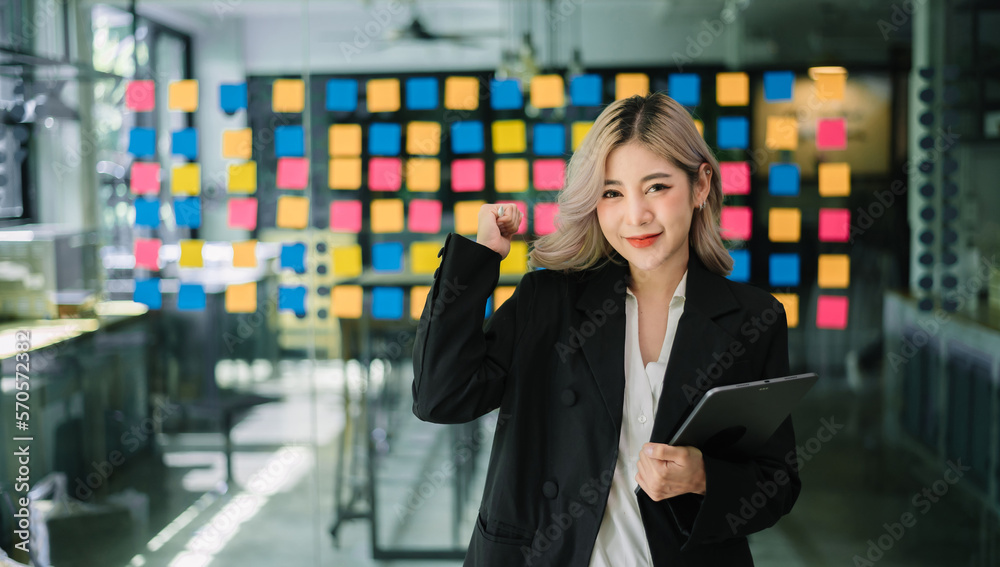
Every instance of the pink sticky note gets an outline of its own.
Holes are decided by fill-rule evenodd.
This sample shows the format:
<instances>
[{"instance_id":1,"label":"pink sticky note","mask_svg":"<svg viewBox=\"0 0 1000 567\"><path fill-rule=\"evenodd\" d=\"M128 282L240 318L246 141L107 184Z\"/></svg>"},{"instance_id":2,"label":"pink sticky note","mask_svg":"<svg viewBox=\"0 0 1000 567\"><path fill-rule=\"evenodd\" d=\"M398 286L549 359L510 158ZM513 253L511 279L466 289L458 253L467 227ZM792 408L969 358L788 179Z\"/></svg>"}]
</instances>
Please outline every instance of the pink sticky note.
<instances>
[{"instance_id":1,"label":"pink sticky note","mask_svg":"<svg viewBox=\"0 0 1000 567\"><path fill-rule=\"evenodd\" d=\"M442 208L441 202L436 200L422 199L416 199L410 202L409 215L409 230L413 232L424 233L436 233L440 232Z\"/></svg>"},{"instance_id":2,"label":"pink sticky note","mask_svg":"<svg viewBox=\"0 0 1000 567\"><path fill-rule=\"evenodd\" d=\"M133 162L131 169L130 186L131 191L135 194L158 194L160 190L160 164L152 162Z\"/></svg>"},{"instance_id":3,"label":"pink sticky note","mask_svg":"<svg viewBox=\"0 0 1000 567\"><path fill-rule=\"evenodd\" d=\"M818 237L821 242L848 242L850 238L850 209L821 208L819 211L818 226Z\"/></svg>"},{"instance_id":4,"label":"pink sticky note","mask_svg":"<svg viewBox=\"0 0 1000 567\"><path fill-rule=\"evenodd\" d=\"M816 142L816 146L818 150L844 150L847 146L846 121L844 118L834 118L830 119L819 119L817 123Z\"/></svg>"},{"instance_id":5,"label":"pink sticky note","mask_svg":"<svg viewBox=\"0 0 1000 567\"><path fill-rule=\"evenodd\" d=\"M541 159L533 162L533 182L535 188L539 190L556 190L561 189L564 183L565 173L565 161L561 159Z\"/></svg>"},{"instance_id":6,"label":"pink sticky note","mask_svg":"<svg viewBox=\"0 0 1000 567\"><path fill-rule=\"evenodd\" d=\"M139 112L150 111L155 108L155 85L153 80L138 80L129 82L126 88L125 99L127 108Z\"/></svg>"},{"instance_id":7,"label":"pink sticky note","mask_svg":"<svg viewBox=\"0 0 1000 567\"><path fill-rule=\"evenodd\" d=\"M161 239L135 239L134 244L135 268L143 268L151 270L158 270L158 259L161 243Z\"/></svg>"},{"instance_id":8,"label":"pink sticky note","mask_svg":"<svg viewBox=\"0 0 1000 567\"><path fill-rule=\"evenodd\" d=\"M721 213L721 230L723 239L732 240L749 240L752 233L752 212L749 207L737 206L731 207L723 207Z\"/></svg>"},{"instance_id":9,"label":"pink sticky note","mask_svg":"<svg viewBox=\"0 0 1000 567\"><path fill-rule=\"evenodd\" d=\"M837 329L841 330L846 328L847 324L849 302L847 297L841 296L835 296L819 295L817 302L817 309L816 324L817 328L830 329Z\"/></svg>"},{"instance_id":10,"label":"pink sticky note","mask_svg":"<svg viewBox=\"0 0 1000 567\"><path fill-rule=\"evenodd\" d=\"M539 203L534 206L534 232L538 235L543 235L555 232L556 228L556 218L558 214L558 203Z\"/></svg>"},{"instance_id":11,"label":"pink sticky note","mask_svg":"<svg viewBox=\"0 0 1000 567\"><path fill-rule=\"evenodd\" d=\"M749 194L750 190L750 170L749 163L745 162L720 162L720 174L722 185L723 194Z\"/></svg>"},{"instance_id":12,"label":"pink sticky note","mask_svg":"<svg viewBox=\"0 0 1000 567\"><path fill-rule=\"evenodd\" d=\"M452 178L452 189L456 192L463 192L482 191L485 186L485 166L483 160L477 159L457 159L452 162L451 174Z\"/></svg>"},{"instance_id":13,"label":"pink sticky note","mask_svg":"<svg viewBox=\"0 0 1000 567\"><path fill-rule=\"evenodd\" d=\"M258 203L256 198L233 198L228 200L228 227L235 228L253 230L256 228Z\"/></svg>"},{"instance_id":14,"label":"pink sticky note","mask_svg":"<svg viewBox=\"0 0 1000 567\"><path fill-rule=\"evenodd\" d=\"M344 201L332 201L330 208L330 230L334 232L357 233L361 232L362 220L362 205L360 201L356 200L346 200Z\"/></svg>"},{"instance_id":15,"label":"pink sticky note","mask_svg":"<svg viewBox=\"0 0 1000 567\"><path fill-rule=\"evenodd\" d=\"M402 166L400 158L371 158L369 161L369 178L368 180L369 188L374 191L397 191L401 188L402 172Z\"/></svg>"},{"instance_id":16,"label":"pink sticky note","mask_svg":"<svg viewBox=\"0 0 1000 567\"><path fill-rule=\"evenodd\" d=\"M305 189L308 183L309 173L309 163L307 158L286 158L278 158L276 180L276 188L287 189Z\"/></svg>"},{"instance_id":17,"label":"pink sticky note","mask_svg":"<svg viewBox=\"0 0 1000 567\"><path fill-rule=\"evenodd\" d=\"M527 232L527 206L525 202L521 201L498 201L497 204L502 205L516 205L520 212L522 217L521 223L516 233L519 234L523 234Z\"/></svg>"}]
</instances>

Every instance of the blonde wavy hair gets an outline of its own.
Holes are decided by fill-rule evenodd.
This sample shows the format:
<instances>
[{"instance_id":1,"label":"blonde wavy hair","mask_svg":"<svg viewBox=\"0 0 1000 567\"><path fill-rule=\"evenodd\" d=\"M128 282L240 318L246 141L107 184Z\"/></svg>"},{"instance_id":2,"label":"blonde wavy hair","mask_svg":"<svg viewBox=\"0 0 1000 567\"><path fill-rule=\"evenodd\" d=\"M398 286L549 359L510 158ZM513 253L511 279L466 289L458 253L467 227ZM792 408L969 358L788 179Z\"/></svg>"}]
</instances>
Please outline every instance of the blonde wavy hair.
<instances>
[{"instance_id":1,"label":"blonde wavy hair","mask_svg":"<svg viewBox=\"0 0 1000 567\"><path fill-rule=\"evenodd\" d=\"M601 113L568 164L566 184L558 196L559 213L557 231L536 239L529 255L529 266L566 271L578 271L603 266L609 261L624 262L604 236L599 224L596 208L604 187L606 159L613 150L630 142L639 142L652 152L668 160L688 175L693 200L701 164L707 163L711 171L710 188L705 208L694 210L688 243L705 266L714 273L725 276L731 272L733 261L721 237L720 221L723 198L718 162L685 108L663 93L652 93L646 96L635 96L613 102Z\"/></svg>"}]
</instances>

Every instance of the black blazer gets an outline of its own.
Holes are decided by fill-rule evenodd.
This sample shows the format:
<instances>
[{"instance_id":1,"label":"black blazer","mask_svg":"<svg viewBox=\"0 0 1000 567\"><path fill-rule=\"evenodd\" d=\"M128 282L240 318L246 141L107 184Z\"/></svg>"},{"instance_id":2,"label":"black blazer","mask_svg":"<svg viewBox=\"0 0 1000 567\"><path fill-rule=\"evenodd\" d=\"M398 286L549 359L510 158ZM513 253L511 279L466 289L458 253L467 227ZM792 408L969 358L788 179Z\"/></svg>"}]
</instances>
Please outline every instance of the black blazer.
<instances>
[{"instance_id":1,"label":"black blazer","mask_svg":"<svg viewBox=\"0 0 1000 567\"><path fill-rule=\"evenodd\" d=\"M423 420L439 423L465 423L499 407L499 415L478 519L465 562L465 566L587 566L601 523L616 462L624 399L625 267L616 264L574 274L542 269L525 274L512 296L483 323L485 305L498 281L500 255L460 235L449 234L440 255L442 259L419 323L414 350L413 413ZM685 306L672 347L650 441L665 444L707 390L715 386L789 375L786 316L780 304L766 291L710 273L691 248ZM642 490L638 495L642 519L655 566L752 566L747 535L769 527L790 511L800 491L793 427L789 417L754 459L738 459L705 451L706 495L687 494L654 503Z\"/></svg>"}]
</instances>

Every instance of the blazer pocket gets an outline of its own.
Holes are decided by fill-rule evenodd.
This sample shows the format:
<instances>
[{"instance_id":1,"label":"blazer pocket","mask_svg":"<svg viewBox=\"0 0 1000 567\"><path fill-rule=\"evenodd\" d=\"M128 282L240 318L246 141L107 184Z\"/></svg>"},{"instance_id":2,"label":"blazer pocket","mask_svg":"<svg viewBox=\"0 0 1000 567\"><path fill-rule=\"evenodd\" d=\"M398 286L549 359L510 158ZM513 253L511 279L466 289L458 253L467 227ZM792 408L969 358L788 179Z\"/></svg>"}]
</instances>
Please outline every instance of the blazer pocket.
<instances>
[{"instance_id":1,"label":"blazer pocket","mask_svg":"<svg viewBox=\"0 0 1000 567\"><path fill-rule=\"evenodd\" d=\"M477 529L485 540L490 542L507 545L525 545L529 546L533 543L534 534L528 530L507 524L496 520L488 521L483 515L481 510L477 518Z\"/></svg>"}]
</instances>

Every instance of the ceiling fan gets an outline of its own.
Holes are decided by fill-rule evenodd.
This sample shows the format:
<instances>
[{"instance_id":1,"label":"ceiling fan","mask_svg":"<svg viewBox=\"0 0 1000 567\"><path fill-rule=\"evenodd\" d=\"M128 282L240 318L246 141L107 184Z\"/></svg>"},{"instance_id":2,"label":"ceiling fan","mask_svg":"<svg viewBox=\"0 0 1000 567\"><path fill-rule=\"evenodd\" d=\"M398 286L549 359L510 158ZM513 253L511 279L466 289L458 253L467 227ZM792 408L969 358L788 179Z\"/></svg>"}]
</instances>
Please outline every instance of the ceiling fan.
<instances>
[{"instance_id":1,"label":"ceiling fan","mask_svg":"<svg viewBox=\"0 0 1000 567\"><path fill-rule=\"evenodd\" d=\"M398 41L437 42L450 42L462 45L477 46L482 39L496 37L501 37L501 30L476 30L462 34L454 34L442 33L431 30L423 21L414 1L412 8L413 16L409 23L399 28L391 29L386 33L385 40L392 42Z\"/></svg>"}]
</instances>

